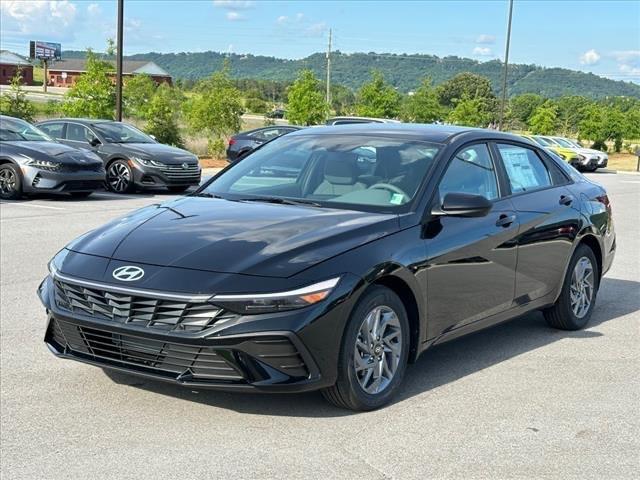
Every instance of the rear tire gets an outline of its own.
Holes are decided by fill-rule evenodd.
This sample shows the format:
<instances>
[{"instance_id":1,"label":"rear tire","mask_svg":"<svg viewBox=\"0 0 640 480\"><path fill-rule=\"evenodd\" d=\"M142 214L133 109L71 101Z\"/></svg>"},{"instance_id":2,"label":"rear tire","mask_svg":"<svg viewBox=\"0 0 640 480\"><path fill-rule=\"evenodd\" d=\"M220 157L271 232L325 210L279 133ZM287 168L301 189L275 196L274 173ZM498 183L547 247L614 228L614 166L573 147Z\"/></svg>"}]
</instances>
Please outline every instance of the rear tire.
<instances>
[{"instance_id":1,"label":"rear tire","mask_svg":"<svg viewBox=\"0 0 640 480\"><path fill-rule=\"evenodd\" d=\"M21 198L23 193L22 182L22 176L19 168L15 164L8 163L0 165L0 199L13 200Z\"/></svg>"},{"instance_id":2,"label":"rear tire","mask_svg":"<svg viewBox=\"0 0 640 480\"><path fill-rule=\"evenodd\" d=\"M565 330L576 330L584 328L590 320L595 304L600 279L597 260L591 248L586 245L582 244L575 251L569 264L560 296L554 305L543 312L547 323L554 328Z\"/></svg>"},{"instance_id":3,"label":"rear tire","mask_svg":"<svg viewBox=\"0 0 640 480\"><path fill-rule=\"evenodd\" d=\"M408 317L403 303L394 292L384 286L374 286L365 293L351 314L346 327L338 359L338 379L334 385L323 390L322 394L329 402L338 407L358 411L374 410L388 403L396 393L402 381L406 368L410 345Z\"/></svg>"}]
</instances>

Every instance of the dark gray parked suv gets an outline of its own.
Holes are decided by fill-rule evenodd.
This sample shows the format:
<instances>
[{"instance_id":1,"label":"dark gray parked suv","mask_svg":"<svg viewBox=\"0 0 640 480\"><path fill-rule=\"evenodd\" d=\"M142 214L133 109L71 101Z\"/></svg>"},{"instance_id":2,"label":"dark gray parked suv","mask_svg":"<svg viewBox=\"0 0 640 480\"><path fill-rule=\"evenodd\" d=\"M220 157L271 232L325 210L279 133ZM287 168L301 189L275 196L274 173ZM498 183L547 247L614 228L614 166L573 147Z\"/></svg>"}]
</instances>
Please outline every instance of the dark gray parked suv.
<instances>
[{"instance_id":1,"label":"dark gray parked suv","mask_svg":"<svg viewBox=\"0 0 640 480\"><path fill-rule=\"evenodd\" d=\"M201 171L197 157L186 150L162 144L134 127L125 123L105 120L65 118L41 122L37 126L50 136L65 144L78 148L91 150L100 156L105 164L107 173L106 180L107 188L116 193L131 193L137 188L151 188L166 187L173 192L182 192L191 186L196 186L200 184Z\"/></svg>"}]
</instances>

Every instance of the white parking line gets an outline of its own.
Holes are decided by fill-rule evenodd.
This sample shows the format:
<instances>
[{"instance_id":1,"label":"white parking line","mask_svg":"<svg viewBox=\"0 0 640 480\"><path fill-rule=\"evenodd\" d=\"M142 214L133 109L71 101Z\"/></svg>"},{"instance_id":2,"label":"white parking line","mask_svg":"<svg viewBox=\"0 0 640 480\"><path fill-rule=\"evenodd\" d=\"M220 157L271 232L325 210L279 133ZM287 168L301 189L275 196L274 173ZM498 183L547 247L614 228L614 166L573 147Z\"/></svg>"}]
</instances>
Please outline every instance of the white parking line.
<instances>
[{"instance_id":1,"label":"white parking line","mask_svg":"<svg viewBox=\"0 0 640 480\"><path fill-rule=\"evenodd\" d=\"M3 201L5 202L0 202L0 205L13 205L29 207L38 208L48 209L59 210L66 210L66 208L62 207L47 206L43 205L29 203L17 202L9 202Z\"/></svg>"}]
</instances>

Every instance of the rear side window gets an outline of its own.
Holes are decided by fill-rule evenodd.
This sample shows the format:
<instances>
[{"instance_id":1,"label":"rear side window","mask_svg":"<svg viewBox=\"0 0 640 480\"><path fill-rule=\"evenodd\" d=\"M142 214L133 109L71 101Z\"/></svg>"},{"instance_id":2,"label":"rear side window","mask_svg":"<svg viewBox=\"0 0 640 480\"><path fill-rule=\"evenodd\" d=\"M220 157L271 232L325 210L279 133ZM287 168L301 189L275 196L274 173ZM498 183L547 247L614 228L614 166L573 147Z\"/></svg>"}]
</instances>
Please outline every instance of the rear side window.
<instances>
[{"instance_id":1,"label":"rear side window","mask_svg":"<svg viewBox=\"0 0 640 480\"><path fill-rule=\"evenodd\" d=\"M478 144L466 148L460 151L449 164L439 187L439 193L442 201L447 193L464 193L477 195L481 195L490 200L498 198L499 194L496 174L487 145L485 144Z\"/></svg>"},{"instance_id":2,"label":"rear side window","mask_svg":"<svg viewBox=\"0 0 640 480\"><path fill-rule=\"evenodd\" d=\"M518 193L541 189L552 185L551 177L547 168L542 160L534 150L524 147L506 144L496 144L502 159L511 188L512 193Z\"/></svg>"},{"instance_id":3,"label":"rear side window","mask_svg":"<svg viewBox=\"0 0 640 480\"><path fill-rule=\"evenodd\" d=\"M50 124L39 125L38 128L53 138L58 139L63 139L63 133L64 123L48 123Z\"/></svg>"},{"instance_id":4,"label":"rear side window","mask_svg":"<svg viewBox=\"0 0 640 480\"><path fill-rule=\"evenodd\" d=\"M62 138L63 128L65 126L61 123L48 123L50 124L38 125L39 129L47 134L53 138L60 139Z\"/></svg>"},{"instance_id":5,"label":"rear side window","mask_svg":"<svg viewBox=\"0 0 640 480\"><path fill-rule=\"evenodd\" d=\"M91 137L89 132L87 128L79 124L69 123L67 126L66 138L71 141L86 142L90 141Z\"/></svg>"}]
</instances>

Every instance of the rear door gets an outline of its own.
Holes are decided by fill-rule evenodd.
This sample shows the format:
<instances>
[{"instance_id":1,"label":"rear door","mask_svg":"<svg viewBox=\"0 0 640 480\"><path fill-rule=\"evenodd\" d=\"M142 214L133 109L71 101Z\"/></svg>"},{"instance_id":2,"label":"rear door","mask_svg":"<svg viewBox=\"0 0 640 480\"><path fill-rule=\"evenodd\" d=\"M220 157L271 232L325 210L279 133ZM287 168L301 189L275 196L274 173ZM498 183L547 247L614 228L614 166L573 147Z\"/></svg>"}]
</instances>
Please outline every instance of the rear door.
<instances>
[{"instance_id":1,"label":"rear door","mask_svg":"<svg viewBox=\"0 0 640 480\"><path fill-rule=\"evenodd\" d=\"M511 196L510 199L517 213L520 223L520 232L518 238L518 260L516 282L516 303L526 303L541 297L555 290L562 282L565 267L572 249L572 244L579 230L580 219L579 202L566 186L571 182L559 168L540 151L520 144L495 143L494 150L503 163Z\"/></svg>"},{"instance_id":2,"label":"rear door","mask_svg":"<svg viewBox=\"0 0 640 480\"><path fill-rule=\"evenodd\" d=\"M439 216L425 226L425 233L428 257L427 280L428 337L433 338L446 331L455 329L509 309L514 299L516 260L516 240L519 226L516 213L509 199L505 198L501 189L495 162L486 143L478 143L460 149L451 160L439 184L438 191L440 206L446 194L451 192L481 195L492 201L493 205L488 215L480 217Z\"/></svg>"}]
</instances>

